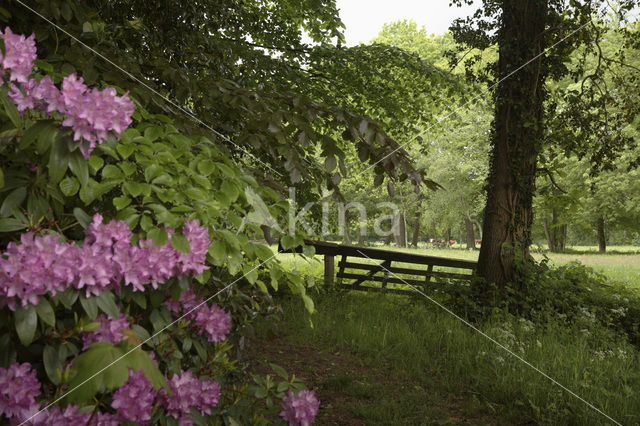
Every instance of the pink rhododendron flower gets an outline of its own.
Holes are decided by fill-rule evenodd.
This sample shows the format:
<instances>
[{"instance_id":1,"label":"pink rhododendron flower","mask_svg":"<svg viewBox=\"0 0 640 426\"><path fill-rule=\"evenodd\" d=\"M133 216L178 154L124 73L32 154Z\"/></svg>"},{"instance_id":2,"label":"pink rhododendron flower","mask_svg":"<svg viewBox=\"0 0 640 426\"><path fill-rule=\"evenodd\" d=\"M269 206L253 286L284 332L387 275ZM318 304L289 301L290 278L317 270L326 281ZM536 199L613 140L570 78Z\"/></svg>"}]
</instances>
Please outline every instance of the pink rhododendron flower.
<instances>
[{"instance_id":1,"label":"pink rhododendron flower","mask_svg":"<svg viewBox=\"0 0 640 426\"><path fill-rule=\"evenodd\" d=\"M125 315L121 315L118 319L114 319L104 314L100 314L96 319L96 322L101 322L98 330L81 333L83 334L83 350L88 349L93 342L110 342L116 345L122 341L125 337L123 330L130 329L130 324Z\"/></svg>"},{"instance_id":2,"label":"pink rhododendron flower","mask_svg":"<svg viewBox=\"0 0 640 426\"><path fill-rule=\"evenodd\" d=\"M0 30L0 37L4 39L6 53L3 58L0 52L0 67L4 70L10 70L10 81L16 81L23 84L27 83L30 73L31 75L34 60L37 58L35 42L35 35L33 34L27 38L22 35L15 34L7 27L3 35Z\"/></svg>"},{"instance_id":3,"label":"pink rhododendron flower","mask_svg":"<svg viewBox=\"0 0 640 426\"><path fill-rule=\"evenodd\" d=\"M291 391L288 392L288 396L284 397L281 405L283 409L279 415L288 421L290 426L307 426L311 424L318 412L320 402L319 402L315 396L314 391L303 390L298 393L295 397Z\"/></svg>"},{"instance_id":4,"label":"pink rhododendron flower","mask_svg":"<svg viewBox=\"0 0 640 426\"><path fill-rule=\"evenodd\" d=\"M102 217L97 213L86 232L87 236L82 246L59 241L59 237L52 235L36 236L31 233L22 234L20 243L10 241L5 252L0 254L0 307L7 305L14 311L17 303L37 305L41 295L54 295L71 287L84 291L87 296L98 295L107 288L119 292L122 286L131 286L134 291L144 291L149 284L155 288L172 277L192 273L199 273L206 269L203 248L208 245L208 231L193 221L185 230L192 243L195 254L182 256L168 243L162 246L154 246L150 240L142 240L136 246L131 245L132 233L125 221L114 221L104 224ZM209 317L223 318L223 314L215 310L208 313ZM226 334L224 326L217 334Z\"/></svg>"},{"instance_id":5,"label":"pink rhododendron flower","mask_svg":"<svg viewBox=\"0 0 640 426\"><path fill-rule=\"evenodd\" d=\"M208 341L213 343L224 340L230 331L232 324L231 315L215 304L211 306L209 306L201 300L198 300L192 290L188 288L181 296L178 302L168 299L166 305L169 310L175 314L180 315L182 314L186 320L192 321L197 333L206 336Z\"/></svg>"},{"instance_id":6,"label":"pink rhododendron flower","mask_svg":"<svg viewBox=\"0 0 640 426\"><path fill-rule=\"evenodd\" d=\"M217 382L206 379L201 380L195 377L191 371L183 371L178 375L174 375L168 382L170 388L172 392L171 398L163 387L160 392L161 399L169 415L177 419L180 424L190 424L190 410L193 408L197 409L203 415L212 413L212 409L219 403L220 387Z\"/></svg>"},{"instance_id":7,"label":"pink rhododendron flower","mask_svg":"<svg viewBox=\"0 0 640 426\"><path fill-rule=\"evenodd\" d=\"M118 139L121 134L132 122L131 117L135 108L127 93L120 97L114 88L109 87L102 90L87 87L82 78L72 74L63 79L62 90L58 89L48 75L38 81L30 77L33 67L33 63L37 56L34 35L26 38L22 35L13 34L7 27L5 33L0 35L4 40L6 51L5 55L0 54L0 86L3 82L2 77L8 72L10 81L21 83L22 87L12 84L9 96L21 112L38 108L48 115L56 112L61 115L62 125L73 129L74 141L81 141L80 149L87 160L94 148L108 137L109 132L113 132Z\"/></svg>"},{"instance_id":8,"label":"pink rhododendron flower","mask_svg":"<svg viewBox=\"0 0 640 426\"><path fill-rule=\"evenodd\" d=\"M142 370L135 371L129 370L129 378L127 382L114 393L111 407L117 410L117 417L124 421L136 422L140 424L146 424L151 418L156 392Z\"/></svg>"},{"instance_id":9,"label":"pink rhododendron flower","mask_svg":"<svg viewBox=\"0 0 640 426\"><path fill-rule=\"evenodd\" d=\"M31 414L37 412L39 405L35 400L41 393L41 386L36 376L36 371L31 369L31 364L27 363L19 364L14 362L8 369L0 368L0 416L4 415L9 419L18 421L18 423L25 419L29 418Z\"/></svg>"}]
</instances>

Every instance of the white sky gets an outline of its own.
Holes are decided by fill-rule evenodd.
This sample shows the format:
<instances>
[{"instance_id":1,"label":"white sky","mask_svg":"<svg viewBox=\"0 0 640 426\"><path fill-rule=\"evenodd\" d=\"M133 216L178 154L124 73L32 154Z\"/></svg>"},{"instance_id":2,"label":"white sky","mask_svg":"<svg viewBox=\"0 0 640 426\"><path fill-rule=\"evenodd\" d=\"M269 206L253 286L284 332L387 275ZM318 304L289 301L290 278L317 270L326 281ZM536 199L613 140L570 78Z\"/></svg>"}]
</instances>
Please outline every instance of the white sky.
<instances>
[{"instance_id":1,"label":"white sky","mask_svg":"<svg viewBox=\"0 0 640 426\"><path fill-rule=\"evenodd\" d=\"M473 13L480 2L476 0L473 5L460 8L453 6L449 8L449 0L337 0L337 6L340 11L340 16L346 27L345 34L347 45L351 46L361 43L367 43L377 36L384 23L392 22L405 19L412 19L420 26L425 26L427 33L441 34L445 32L454 19L467 16Z\"/></svg>"}]
</instances>

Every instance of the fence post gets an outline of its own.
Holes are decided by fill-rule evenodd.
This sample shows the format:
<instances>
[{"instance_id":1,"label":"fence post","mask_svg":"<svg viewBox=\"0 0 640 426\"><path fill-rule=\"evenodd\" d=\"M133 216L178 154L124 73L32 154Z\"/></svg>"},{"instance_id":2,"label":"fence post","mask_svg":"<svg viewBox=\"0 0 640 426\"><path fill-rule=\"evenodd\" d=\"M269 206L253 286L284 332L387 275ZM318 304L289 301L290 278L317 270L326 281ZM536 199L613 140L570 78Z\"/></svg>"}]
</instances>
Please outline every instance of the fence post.
<instances>
[{"instance_id":1,"label":"fence post","mask_svg":"<svg viewBox=\"0 0 640 426\"><path fill-rule=\"evenodd\" d=\"M324 255L324 281L325 285L334 285L334 277L335 263L334 259L335 259L333 255Z\"/></svg>"}]
</instances>

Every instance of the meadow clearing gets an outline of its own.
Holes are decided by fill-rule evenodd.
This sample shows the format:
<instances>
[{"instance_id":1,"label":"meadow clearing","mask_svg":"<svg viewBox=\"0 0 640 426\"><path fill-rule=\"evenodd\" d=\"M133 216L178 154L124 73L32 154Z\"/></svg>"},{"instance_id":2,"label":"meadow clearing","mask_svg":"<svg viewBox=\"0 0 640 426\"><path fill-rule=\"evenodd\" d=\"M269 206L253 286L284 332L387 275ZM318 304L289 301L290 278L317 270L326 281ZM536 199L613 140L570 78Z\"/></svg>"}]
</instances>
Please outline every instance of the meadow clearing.
<instances>
[{"instance_id":1,"label":"meadow clearing","mask_svg":"<svg viewBox=\"0 0 640 426\"><path fill-rule=\"evenodd\" d=\"M260 352L249 355L269 373L266 361L285 365L315 389L325 409L320 412L317 420L323 424L591 424L638 424L640 420L640 360L638 349L618 334L593 324L589 313L571 326L555 317L536 322L499 312L483 322L469 324L421 297L337 292L325 292L317 285L318 291L311 290L318 311L310 316L297 298L282 297L282 317L274 328L266 323L259 327ZM556 265L579 261L630 287L640 289L640 254L622 253L608 254L575 253L546 255ZM308 260L289 254L279 254L279 258L287 267L316 277L317 284L323 279L321 259ZM425 254L474 260L478 251L423 249L417 250Z\"/></svg>"}]
</instances>

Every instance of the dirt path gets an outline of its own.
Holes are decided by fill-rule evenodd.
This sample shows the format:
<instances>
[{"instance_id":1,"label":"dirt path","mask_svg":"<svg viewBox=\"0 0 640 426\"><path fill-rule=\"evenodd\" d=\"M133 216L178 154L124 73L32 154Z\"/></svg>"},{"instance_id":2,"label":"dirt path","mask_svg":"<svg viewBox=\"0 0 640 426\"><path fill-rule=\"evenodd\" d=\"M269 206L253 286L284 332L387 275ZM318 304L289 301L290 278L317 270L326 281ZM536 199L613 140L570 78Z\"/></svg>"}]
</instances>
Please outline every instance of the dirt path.
<instances>
[{"instance_id":1,"label":"dirt path","mask_svg":"<svg viewBox=\"0 0 640 426\"><path fill-rule=\"evenodd\" d=\"M314 389L322 405L315 424L337 425L406 424L506 424L473 394L458 396L439 392L429 371L424 371L424 377L408 379L399 377L391 365L384 363L369 365L356 354L334 351L310 342L299 342L292 336L277 336L270 338L253 338L245 356L254 372L263 375L273 372L268 364L275 363L302 379L308 388Z\"/></svg>"}]
</instances>

